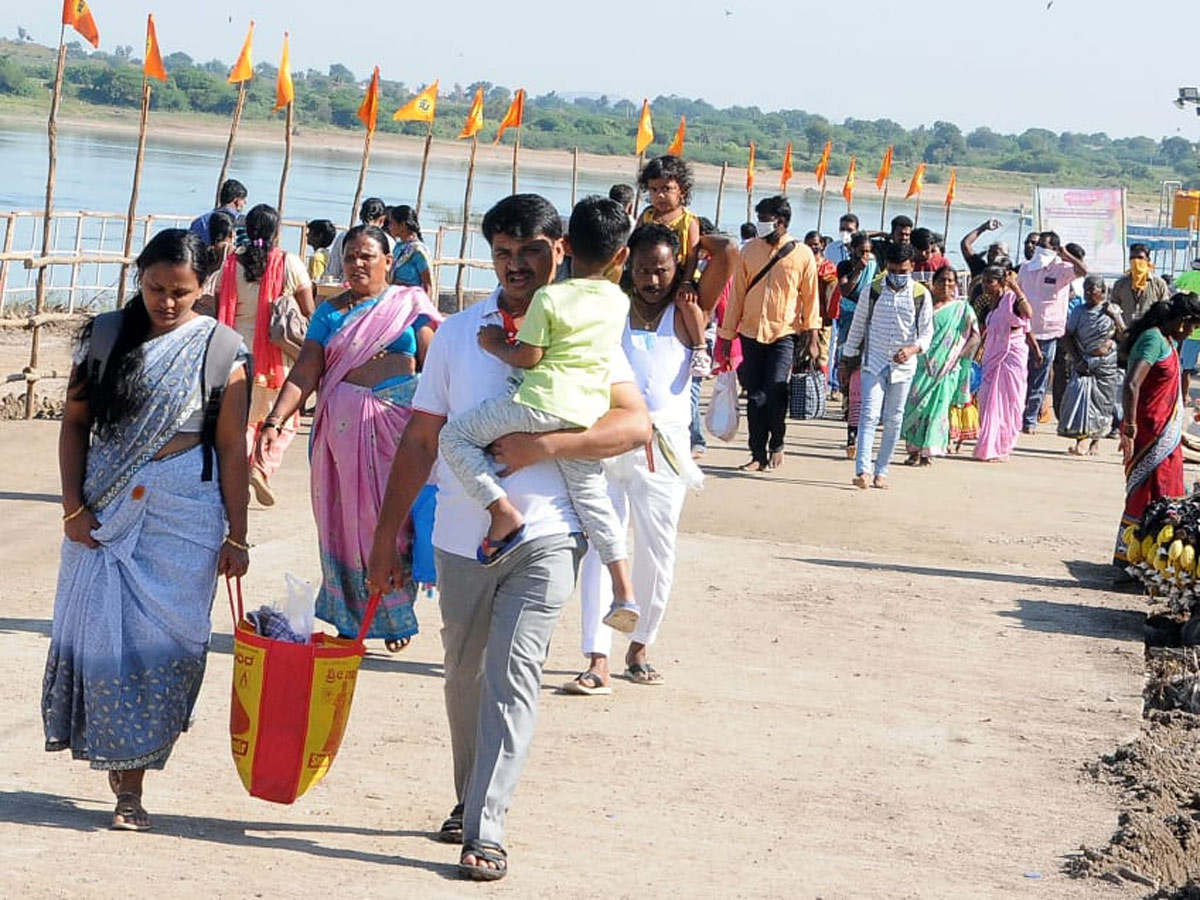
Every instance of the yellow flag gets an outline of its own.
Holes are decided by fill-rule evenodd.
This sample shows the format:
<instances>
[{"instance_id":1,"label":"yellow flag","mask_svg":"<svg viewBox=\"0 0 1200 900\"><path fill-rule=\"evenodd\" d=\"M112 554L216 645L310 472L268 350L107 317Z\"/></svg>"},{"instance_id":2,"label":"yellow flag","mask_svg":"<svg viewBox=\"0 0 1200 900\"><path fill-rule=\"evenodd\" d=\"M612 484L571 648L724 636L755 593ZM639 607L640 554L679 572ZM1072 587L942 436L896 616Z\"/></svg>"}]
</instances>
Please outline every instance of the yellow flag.
<instances>
[{"instance_id":1,"label":"yellow flag","mask_svg":"<svg viewBox=\"0 0 1200 900\"><path fill-rule=\"evenodd\" d=\"M644 99L637 130L635 146L635 154L641 156L654 140L654 133L651 121L650 106L648 100Z\"/></svg>"},{"instance_id":2,"label":"yellow flag","mask_svg":"<svg viewBox=\"0 0 1200 900\"><path fill-rule=\"evenodd\" d=\"M749 160L746 179L746 189L747 193L752 192L754 186L755 178L756 151L754 141L749 141Z\"/></svg>"},{"instance_id":3,"label":"yellow flag","mask_svg":"<svg viewBox=\"0 0 1200 900\"><path fill-rule=\"evenodd\" d=\"M956 168L952 168L949 181L945 202L945 206L949 207L953 204L956 198L956 189L957 183Z\"/></svg>"},{"instance_id":4,"label":"yellow flag","mask_svg":"<svg viewBox=\"0 0 1200 900\"><path fill-rule=\"evenodd\" d=\"M906 194L906 198L911 198L912 196L921 194L923 189L926 165L923 161L918 166L912 177L908 190Z\"/></svg>"},{"instance_id":5,"label":"yellow flag","mask_svg":"<svg viewBox=\"0 0 1200 900\"><path fill-rule=\"evenodd\" d=\"M380 71L379 67L375 65L372 77L362 103L357 111L357 115L367 128L368 134L372 134L376 129L379 100L379 93Z\"/></svg>"},{"instance_id":6,"label":"yellow flag","mask_svg":"<svg viewBox=\"0 0 1200 900\"><path fill-rule=\"evenodd\" d=\"M95 47L99 47L99 34L98 29L89 7L87 0L64 0L62 19L62 24L70 26Z\"/></svg>"},{"instance_id":7,"label":"yellow flag","mask_svg":"<svg viewBox=\"0 0 1200 900\"><path fill-rule=\"evenodd\" d=\"M842 191L843 196L846 201L848 208L852 202L856 181L856 157L852 155Z\"/></svg>"},{"instance_id":8,"label":"yellow flag","mask_svg":"<svg viewBox=\"0 0 1200 900\"><path fill-rule=\"evenodd\" d=\"M436 80L404 105L395 111L392 118L397 121L416 121L432 123L435 117L439 82Z\"/></svg>"},{"instance_id":9,"label":"yellow flag","mask_svg":"<svg viewBox=\"0 0 1200 900\"><path fill-rule=\"evenodd\" d=\"M503 134L509 127L520 128L523 123L523 118L525 95L525 89L518 89L514 96L506 113L499 125L495 143L499 143Z\"/></svg>"},{"instance_id":10,"label":"yellow flag","mask_svg":"<svg viewBox=\"0 0 1200 900\"><path fill-rule=\"evenodd\" d=\"M886 182L890 177L892 168L894 151L894 145L889 145L886 151L879 171L876 178L877 189L882 190Z\"/></svg>"},{"instance_id":11,"label":"yellow flag","mask_svg":"<svg viewBox=\"0 0 1200 900\"><path fill-rule=\"evenodd\" d=\"M462 131L457 138L462 139L474 137L483 128L484 120L483 116L484 98L483 87L478 87Z\"/></svg>"},{"instance_id":12,"label":"yellow flag","mask_svg":"<svg viewBox=\"0 0 1200 900\"><path fill-rule=\"evenodd\" d=\"M684 144L686 133L686 116L682 115L680 121L673 139L667 150L667 155L682 157Z\"/></svg>"},{"instance_id":13,"label":"yellow flag","mask_svg":"<svg viewBox=\"0 0 1200 900\"><path fill-rule=\"evenodd\" d=\"M281 61L277 78L275 110L278 111L294 101L294 87L290 69L289 35L285 31Z\"/></svg>"},{"instance_id":14,"label":"yellow flag","mask_svg":"<svg viewBox=\"0 0 1200 900\"><path fill-rule=\"evenodd\" d=\"M788 181L793 177L794 173L792 158L792 143L789 141L786 146L781 175L781 191L786 192Z\"/></svg>"},{"instance_id":15,"label":"yellow flag","mask_svg":"<svg viewBox=\"0 0 1200 900\"><path fill-rule=\"evenodd\" d=\"M826 178L830 161L832 141L828 139L825 144L821 158L816 168L815 173L818 183L823 183Z\"/></svg>"},{"instance_id":16,"label":"yellow flag","mask_svg":"<svg viewBox=\"0 0 1200 900\"><path fill-rule=\"evenodd\" d=\"M231 84L236 84L250 80L253 76L252 51L252 42L254 23L252 19L241 51L227 80Z\"/></svg>"},{"instance_id":17,"label":"yellow flag","mask_svg":"<svg viewBox=\"0 0 1200 900\"><path fill-rule=\"evenodd\" d=\"M153 14L148 14L146 44L143 68L144 73L147 78L153 78L165 82L167 78L158 44Z\"/></svg>"}]
</instances>

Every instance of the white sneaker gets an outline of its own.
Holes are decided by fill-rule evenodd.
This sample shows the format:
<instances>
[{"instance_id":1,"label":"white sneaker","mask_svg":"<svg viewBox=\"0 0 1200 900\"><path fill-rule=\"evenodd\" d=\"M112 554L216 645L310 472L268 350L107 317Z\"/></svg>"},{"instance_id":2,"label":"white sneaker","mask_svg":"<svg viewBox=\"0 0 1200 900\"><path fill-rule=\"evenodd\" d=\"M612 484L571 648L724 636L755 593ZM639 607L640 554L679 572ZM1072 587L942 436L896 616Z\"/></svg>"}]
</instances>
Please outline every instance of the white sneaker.
<instances>
[{"instance_id":1,"label":"white sneaker","mask_svg":"<svg viewBox=\"0 0 1200 900\"><path fill-rule=\"evenodd\" d=\"M694 378L706 378L711 375L713 364L712 358L706 349L701 348L692 350L692 355L690 367L690 375Z\"/></svg>"}]
</instances>

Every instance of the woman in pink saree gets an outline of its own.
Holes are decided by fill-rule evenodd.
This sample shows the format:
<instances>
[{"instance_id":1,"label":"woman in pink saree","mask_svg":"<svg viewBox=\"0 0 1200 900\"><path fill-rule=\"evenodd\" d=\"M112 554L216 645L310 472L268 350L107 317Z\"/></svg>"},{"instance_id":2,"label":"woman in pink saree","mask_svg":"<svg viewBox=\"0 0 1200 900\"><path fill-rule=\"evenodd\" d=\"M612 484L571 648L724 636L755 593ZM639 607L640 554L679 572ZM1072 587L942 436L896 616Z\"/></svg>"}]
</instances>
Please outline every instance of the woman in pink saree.
<instances>
[{"instance_id":1,"label":"woman in pink saree","mask_svg":"<svg viewBox=\"0 0 1200 900\"><path fill-rule=\"evenodd\" d=\"M344 269L349 291L321 304L313 315L303 348L261 430L257 452L267 455L279 434L279 425L295 412L313 390L319 391L311 444L311 491L320 548L322 582L315 613L348 637L356 634L369 597L366 581L367 562L390 468L403 431L411 416L411 401L429 340L442 318L422 289L388 285L390 258L386 236L372 225L350 229L344 243ZM418 629L412 606L415 586L409 583L384 597L367 637L383 638L392 652L405 646ZM400 531L399 550L411 567L411 524Z\"/></svg>"},{"instance_id":2,"label":"woman in pink saree","mask_svg":"<svg viewBox=\"0 0 1200 900\"><path fill-rule=\"evenodd\" d=\"M976 459L992 462L1006 461L1014 448L1021 429L1026 392L1029 353L1041 354L1030 330L1031 307L1018 285L1015 274L996 267L989 267L982 275L983 292L989 307L984 332L982 380L977 399L980 417L980 430L974 454Z\"/></svg>"}]
</instances>

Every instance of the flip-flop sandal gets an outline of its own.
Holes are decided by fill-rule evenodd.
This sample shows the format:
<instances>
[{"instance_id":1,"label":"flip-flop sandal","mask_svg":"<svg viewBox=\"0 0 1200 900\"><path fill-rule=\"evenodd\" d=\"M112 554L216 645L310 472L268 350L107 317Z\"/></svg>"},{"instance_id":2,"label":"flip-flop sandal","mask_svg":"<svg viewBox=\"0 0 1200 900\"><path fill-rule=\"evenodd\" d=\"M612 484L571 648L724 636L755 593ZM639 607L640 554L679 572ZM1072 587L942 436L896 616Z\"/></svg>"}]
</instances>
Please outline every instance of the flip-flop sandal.
<instances>
[{"instance_id":1,"label":"flip-flop sandal","mask_svg":"<svg viewBox=\"0 0 1200 900\"><path fill-rule=\"evenodd\" d=\"M393 654L401 652L408 647L412 639L411 637L396 639L390 639L385 641L385 648L388 652Z\"/></svg>"},{"instance_id":2,"label":"flip-flop sandal","mask_svg":"<svg viewBox=\"0 0 1200 900\"><path fill-rule=\"evenodd\" d=\"M573 680L565 683L560 690L564 694L592 696L613 694L611 686L603 683L599 676L593 672L585 671L576 676Z\"/></svg>"},{"instance_id":3,"label":"flip-flop sandal","mask_svg":"<svg viewBox=\"0 0 1200 900\"><path fill-rule=\"evenodd\" d=\"M459 803L454 806L448 818L444 820L437 834L437 839L443 843L454 844L461 844L463 840L463 815L464 809L463 804Z\"/></svg>"},{"instance_id":4,"label":"flip-flop sandal","mask_svg":"<svg viewBox=\"0 0 1200 900\"><path fill-rule=\"evenodd\" d=\"M503 538L495 541L485 537L477 550L477 561L485 567L493 566L499 562L516 548L524 538L527 527L523 524Z\"/></svg>"},{"instance_id":5,"label":"flip-flop sandal","mask_svg":"<svg viewBox=\"0 0 1200 900\"><path fill-rule=\"evenodd\" d=\"M634 683L642 685L661 685L665 683L664 677L650 663L642 664L635 663L628 666L625 671L624 677Z\"/></svg>"},{"instance_id":6,"label":"flip-flop sandal","mask_svg":"<svg viewBox=\"0 0 1200 900\"><path fill-rule=\"evenodd\" d=\"M151 826L148 815L141 803L140 797L136 794L129 792L124 792L117 795L117 802L110 828L116 830L140 832L150 830ZM143 818L143 822L136 821Z\"/></svg>"},{"instance_id":7,"label":"flip-flop sandal","mask_svg":"<svg viewBox=\"0 0 1200 900\"><path fill-rule=\"evenodd\" d=\"M458 871L461 876L470 880L485 882L499 881L507 875L507 853L498 843L476 839L465 842L458 866ZM462 861L468 853L476 858L476 864L468 864ZM490 868L479 865L480 860L491 864L496 868Z\"/></svg>"},{"instance_id":8,"label":"flip-flop sandal","mask_svg":"<svg viewBox=\"0 0 1200 900\"><path fill-rule=\"evenodd\" d=\"M602 624L624 634L630 634L636 629L640 616L640 611L636 604L630 603L614 603L602 620Z\"/></svg>"}]
</instances>

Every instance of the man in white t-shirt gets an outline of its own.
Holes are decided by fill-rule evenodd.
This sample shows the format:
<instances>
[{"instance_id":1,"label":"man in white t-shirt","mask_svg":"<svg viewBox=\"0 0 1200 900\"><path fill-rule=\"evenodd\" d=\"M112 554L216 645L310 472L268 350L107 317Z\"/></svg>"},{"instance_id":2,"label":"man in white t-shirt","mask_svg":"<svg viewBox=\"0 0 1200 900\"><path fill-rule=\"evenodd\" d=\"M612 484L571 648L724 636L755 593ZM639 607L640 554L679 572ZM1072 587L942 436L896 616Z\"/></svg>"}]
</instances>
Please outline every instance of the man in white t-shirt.
<instances>
[{"instance_id":1,"label":"man in white t-shirt","mask_svg":"<svg viewBox=\"0 0 1200 900\"><path fill-rule=\"evenodd\" d=\"M492 446L508 497L525 518L525 541L493 566L480 565L475 553L490 524L486 510L470 497L438 457L439 433L446 422L507 391L512 369L479 347L478 332L485 325L498 325L514 336L536 290L553 281L563 255L562 220L551 203L538 195L526 194L504 198L485 215L482 226L500 285L487 299L443 322L430 346L413 403L414 412L395 457L370 559L368 582L375 591L406 575L395 552L397 532L436 460L439 490L433 537L438 569L447 715L449 720L457 803L438 834L446 842L463 842L459 873L474 880L497 880L508 870L503 846L504 819L533 738L544 662L555 623L574 588L579 563L587 546L558 468L550 458L603 459L629 451L649 441L651 420L623 355L621 370L612 374L611 409L589 431L506 436Z\"/></svg>"}]
</instances>

